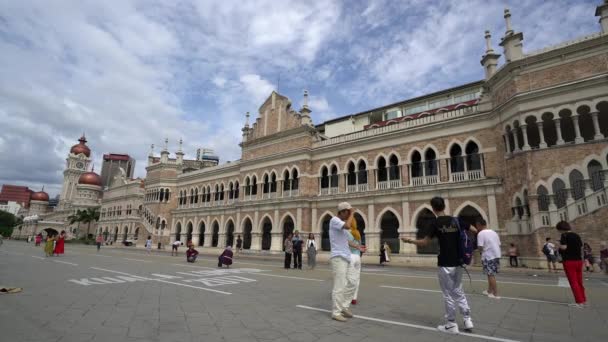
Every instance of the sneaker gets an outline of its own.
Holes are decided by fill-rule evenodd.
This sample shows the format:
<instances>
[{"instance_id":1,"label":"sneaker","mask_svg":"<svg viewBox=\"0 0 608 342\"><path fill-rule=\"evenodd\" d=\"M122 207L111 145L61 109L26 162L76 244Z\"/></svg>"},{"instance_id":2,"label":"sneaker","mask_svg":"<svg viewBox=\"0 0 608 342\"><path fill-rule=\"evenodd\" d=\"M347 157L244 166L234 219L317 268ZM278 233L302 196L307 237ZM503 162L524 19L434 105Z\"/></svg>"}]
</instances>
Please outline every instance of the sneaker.
<instances>
[{"instance_id":1,"label":"sneaker","mask_svg":"<svg viewBox=\"0 0 608 342\"><path fill-rule=\"evenodd\" d=\"M487 290L483 290L482 293L484 295L488 296L489 294Z\"/></svg>"},{"instance_id":2,"label":"sneaker","mask_svg":"<svg viewBox=\"0 0 608 342\"><path fill-rule=\"evenodd\" d=\"M353 316L352 311L351 313L350 309L346 309L342 310L342 316L343 316L347 318L352 318Z\"/></svg>"},{"instance_id":3,"label":"sneaker","mask_svg":"<svg viewBox=\"0 0 608 342\"><path fill-rule=\"evenodd\" d=\"M473 328L474 326L471 318L469 316L468 318L464 318L464 327L465 331L470 332Z\"/></svg>"},{"instance_id":4,"label":"sneaker","mask_svg":"<svg viewBox=\"0 0 608 342\"><path fill-rule=\"evenodd\" d=\"M585 307L585 304L571 303L572 304L568 304L568 306L574 308L581 309Z\"/></svg>"},{"instance_id":5,"label":"sneaker","mask_svg":"<svg viewBox=\"0 0 608 342\"><path fill-rule=\"evenodd\" d=\"M351 302L352 305L356 305L357 304L357 300L355 299L354 298Z\"/></svg>"},{"instance_id":6,"label":"sneaker","mask_svg":"<svg viewBox=\"0 0 608 342\"><path fill-rule=\"evenodd\" d=\"M444 325L439 325L437 328L439 331L452 334L458 334L459 332L458 326L456 323L452 322L449 322Z\"/></svg>"},{"instance_id":7,"label":"sneaker","mask_svg":"<svg viewBox=\"0 0 608 342\"><path fill-rule=\"evenodd\" d=\"M493 294L488 294L488 298L495 299L501 299L501 297L499 296L497 296Z\"/></svg>"},{"instance_id":8,"label":"sneaker","mask_svg":"<svg viewBox=\"0 0 608 342\"><path fill-rule=\"evenodd\" d=\"M334 315L333 314L332 319L340 322L345 322L348 320L342 315Z\"/></svg>"}]
</instances>

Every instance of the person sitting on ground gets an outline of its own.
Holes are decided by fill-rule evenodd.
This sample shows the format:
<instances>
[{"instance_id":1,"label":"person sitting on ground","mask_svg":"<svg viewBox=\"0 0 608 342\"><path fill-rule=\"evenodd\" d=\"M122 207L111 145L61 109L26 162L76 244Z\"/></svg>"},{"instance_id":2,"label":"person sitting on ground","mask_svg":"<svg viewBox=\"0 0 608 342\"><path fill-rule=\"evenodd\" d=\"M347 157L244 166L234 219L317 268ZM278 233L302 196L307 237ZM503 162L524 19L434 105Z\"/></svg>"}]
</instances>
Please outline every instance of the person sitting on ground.
<instances>
[{"instance_id":1,"label":"person sitting on ground","mask_svg":"<svg viewBox=\"0 0 608 342\"><path fill-rule=\"evenodd\" d=\"M188 249L186 253L187 258L187 262L192 263L194 263L199 253L197 250L195 250L193 245L191 244Z\"/></svg>"},{"instance_id":2,"label":"person sitting on ground","mask_svg":"<svg viewBox=\"0 0 608 342\"><path fill-rule=\"evenodd\" d=\"M232 266L232 261L233 255L232 248L231 246L227 246L225 250L223 252L218 258L218 267L222 267L225 264L228 268L231 264Z\"/></svg>"}]
</instances>

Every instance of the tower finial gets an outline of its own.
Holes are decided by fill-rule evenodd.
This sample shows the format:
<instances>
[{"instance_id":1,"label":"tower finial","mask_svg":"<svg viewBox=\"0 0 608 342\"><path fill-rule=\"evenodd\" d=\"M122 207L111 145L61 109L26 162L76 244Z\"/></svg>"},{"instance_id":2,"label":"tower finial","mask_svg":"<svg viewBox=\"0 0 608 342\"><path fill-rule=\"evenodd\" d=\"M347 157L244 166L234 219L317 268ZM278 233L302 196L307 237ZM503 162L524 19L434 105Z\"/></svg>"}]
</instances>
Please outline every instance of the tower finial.
<instances>
[{"instance_id":1,"label":"tower finial","mask_svg":"<svg viewBox=\"0 0 608 342\"><path fill-rule=\"evenodd\" d=\"M303 98L304 96L303 101L303 108L308 108L308 99L309 93L308 95L308 90L305 89L304 91Z\"/></svg>"},{"instance_id":2,"label":"tower finial","mask_svg":"<svg viewBox=\"0 0 608 342\"><path fill-rule=\"evenodd\" d=\"M491 46L491 34L489 30L486 30L485 32L486 50L486 54L494 53L494 51Z\"/></svg>"},{"instance_id":3,"label":"tower finial","mask_svg":"<svg viewBox=\"0 0 608 342\"><path fill-rule=\"evenodd\" d=\"M182 145L183 143L182 138L180 138L179 143L179 145L178 152L182 152Z\"/></svg>"},{"instance_id":4,"label":"tower finial","mask_svg":"<svg viewBox=\"0 0 608 342\"><path fill-rule=\"evenodd\" d=\"M507 36L513 34L513 31L511 25L511 14L509 8L505 8L504 11L504 17L506 24L506 31L505 36Z\"/></svg>"},{"instance_id":5,"label":"tower finial","mask_svg":"<svg viewBox=\"0 0 608 342\"><path fill-rule=\"evenodd\" d=\"M154 149L155 145L153 144L151 144L149 156L153 156L154 152Z\"/></svg>"},{"instance_id":6,"label":"tower finial","mask_svg":"<svg viewBox=\"0 0 608 342\"><path fill-rule=\"evenodd\" d=\"M164 145L164 151L168 151L168 138L165 138Z\"/></svg>"},{"instance_id":7,"label":"tower finial","mask_svg":"<svg viewBox=\"0 0 608 342\"><path fill-rule=\"evenodd\" d=\"M245 126L247 128L249 128L249 121L250 113L251 112L247 111L245 117L246 115L246 119Z\"/></svg>"}]
</instances>

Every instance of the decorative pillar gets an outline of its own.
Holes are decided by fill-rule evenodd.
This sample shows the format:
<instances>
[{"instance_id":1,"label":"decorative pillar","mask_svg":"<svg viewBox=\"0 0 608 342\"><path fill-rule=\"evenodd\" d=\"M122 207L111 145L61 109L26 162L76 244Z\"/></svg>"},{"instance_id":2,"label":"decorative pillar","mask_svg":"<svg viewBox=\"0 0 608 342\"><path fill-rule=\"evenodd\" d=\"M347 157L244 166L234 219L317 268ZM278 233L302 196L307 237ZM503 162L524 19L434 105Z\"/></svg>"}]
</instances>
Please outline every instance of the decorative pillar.
<instances>
[{"instance_id":1,"label":"decorative pillar","mask_svg":"<svg viewBox=\"0 0 608 342\"><path fill-rule=\"evenodd\" d=\"M514 147L513 152L518 152L520 151L518 138L517 129L514 129L512 132L514 139Z\"/></svg>"},{"instance_id":2,"label":"decorative pillar","mask_svg":"<svg viewBox=\"0 0 608 342\"><path fill-rule=\"evenodd\" d=\"M592 112L590 114L592 118L595 135L594 133L594 140L597 140L604 139L604 135L602 134L600 130L598 118L599 112Z\"/></svg>"},{"instance_id":3,"label":"decorative pillar","mask_svg":"<svg viewBox=\"0 0 608 342\"><path fill-rule=\"evenodd\" d=\"M199 234L200 233L192 233L192 243L194 246L198 246L199 244L200 239Z\"/></svg>"},{"instance_id":4,"label":"decorative pillar","mask_svg":"<svg viewBox=\"0 0 608 342\"><path fill-rule=\"evenodd\" d=\"M555 118L557 119L554 119L556 130L557 136L557 140L556 144L559 145L563 145L565 142L562 137L561 126L561 119L559 118Z\"/></svg>"},{"instance_id":5,"label":"decorative pillar","mask_svg":"<svg viewBox=\"0 0 608 342\"><path fill-rule=\"evenodd\" d=\"M575 135L575 143L579 144L584 142L584 140L581 136L580 130L579 121L578 122L579 116L577 115L573 115L572 118L574 127Z\"/></svg>"},{"instance_id":6,"label":"decorative pillar","mask_svg":"<svg viewBox=\"0 0 608 342\"><path fill-rule=\"evenodd\" d=\"M542 120L537 122L538 130L539 130L540 142L539 148L546 148L547 146L547 144L545 140L543 128L543 124Z\"/></svg>"},{"instance_id":7,"label":"decorative pillar","mask_svg":"<svg viewBox=\"0 0 608 342\"><path fill-rule=\"evenodd\" d=\"M503 138L505 143L506 152L507 154L511 154L512 153L509 140L509 135L507 134L503 134Z\"/></svg>"},{"instance_id":8,"label":"decorative pillar","mask_svg":"<svg viewBox=\"0 0 608 342\"><path fill-rule=\"evenodd\" d=\"M522 129L523 143L522 149L525 151L526 151L530 150L530 146L528 142L528 136L527 125L525 124L520 127Z\"/></svg>"}]
</instances>

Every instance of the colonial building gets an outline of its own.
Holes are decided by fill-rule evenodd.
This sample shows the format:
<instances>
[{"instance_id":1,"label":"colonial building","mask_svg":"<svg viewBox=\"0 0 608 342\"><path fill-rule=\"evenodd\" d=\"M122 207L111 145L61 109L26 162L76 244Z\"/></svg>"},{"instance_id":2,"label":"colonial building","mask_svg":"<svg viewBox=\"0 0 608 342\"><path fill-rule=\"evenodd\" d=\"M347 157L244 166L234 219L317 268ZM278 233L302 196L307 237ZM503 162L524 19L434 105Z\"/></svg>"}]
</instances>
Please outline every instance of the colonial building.
<instances>
[{"instance_id":1,"label":"colonial building","mask_svg":"<svg viewBox=\"0 0 608 342\"><path fill-rule=\"evenodd\" d=\"M97 234L102 234L105 241L121 242L126 240L130 240L136 242L147 237L148 233L144 228L142 220L144 192L144 182L140 179L131 179L123 168L121 173L115 177L110 188L104 191L103 197L100 210L100 218L98 222Z\"/></svg>"},{"instance_id":2,"label":"colonial building","mask_svg":"<svg viewBox=\"0 0 608 342\"><path fill-rule=\"evenodd\" d=\"M195 245L217 247L233 244L236 234L242 234L245 249L281 251L283 237L294 229L315 233L324 251L328 249L328 223L339 202L348 201L356 208L356 218L371 252L377 252L382 241L390 242L393 252L409 256L414 261L433 263L437 246L422 248L401 244L399 236L423 236L433 215L428 204L430 198L439 194L446 199L448 213L471 221L480 216L502 235L503 243L515 242L526 256L538 256L545 236L557 235L552 227L561 219L567 219L577 226L585 240L595 244L608 237L603 225L607 218L605 173L608 167L608 7L606 3L596 9L603 31L533 52L523 52L523 34L511 27L511 13L505 9L506 31L500 41L505 60L498 68L500 55L493 50L490 33L486 32L486 50L480 60L486 76L483 80L339 118L313 126L305 92L303 107L297 112L287 97L274 91L259 109L255 123L244 125L241 160L207 168L187 167L180 149L175 160L170 160L165 147L159 159L151 155L149 161L144 212L146 229L164 240L192 240Z\"/></svg>"}]
</instances>

